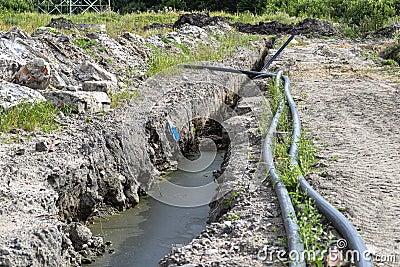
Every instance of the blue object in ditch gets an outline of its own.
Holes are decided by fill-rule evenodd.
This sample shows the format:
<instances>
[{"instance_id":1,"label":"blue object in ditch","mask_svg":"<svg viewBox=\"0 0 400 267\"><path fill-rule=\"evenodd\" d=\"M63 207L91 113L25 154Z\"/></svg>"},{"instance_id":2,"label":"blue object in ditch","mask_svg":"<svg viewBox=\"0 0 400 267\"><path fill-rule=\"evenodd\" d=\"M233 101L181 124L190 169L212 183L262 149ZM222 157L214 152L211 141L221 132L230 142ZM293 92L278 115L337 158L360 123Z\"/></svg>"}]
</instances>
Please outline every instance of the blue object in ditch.
<instances>
[{"instance_id":1,"label":"blue object in ditch","mask_svg":"<svg viewBox=\"0 0 400 267\"><path fill-rule=\"evenodd\" d=\"M171 121L168 121L168 127L175 141L178 142L180 138L180 135L178 131L173 125Z\"/></svg>"}]
</instances>

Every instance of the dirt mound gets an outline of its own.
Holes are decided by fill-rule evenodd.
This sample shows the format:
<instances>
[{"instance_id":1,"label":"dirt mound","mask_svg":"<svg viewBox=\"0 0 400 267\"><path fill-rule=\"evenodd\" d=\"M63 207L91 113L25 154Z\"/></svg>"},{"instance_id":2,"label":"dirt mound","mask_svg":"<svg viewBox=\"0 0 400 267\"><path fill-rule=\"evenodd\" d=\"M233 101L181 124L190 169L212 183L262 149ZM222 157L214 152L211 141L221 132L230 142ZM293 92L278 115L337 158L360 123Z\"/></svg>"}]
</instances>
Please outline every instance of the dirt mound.
<instances>
[{"instance_id":1,"label":"dirt mound","mask_svg":"<svg viewBox=\"0 0 400 267\"><path fill-rule=\"evenodd\" d=\"M207 14L201 13L192 13L190 14L186 14L180 15L180 16L176 22L174 23L173 27L176 28L180 27L185 24L188 24L200 27L211 26L213 26L219 23L228 23L227 20L219 16L211 17Z\"/></svg>"},{"instance_id":2,"label":"dirt mound","mask_svg":"<svg viewBox=\"0 0 400 267\"><path fill-rule=\"evenodd\" d=\"M74 28L75 25L74 24L71 20L61 17L59 18L52 18L50 24L46 27L49 27L61 29L70 29Z\"/></svg>"},{"instance_id":3,"label":"dirt mound","mask_svg":"<svg viewBox=\"0 0 400 267\"><path fill-rule=\"evenodd\" d=\"M182 14L172 27L176 28L186 24L194 25L200 27L212 26L220 24L228 24L233 27L234 27L240 32L251 34L264 34L268 35L273 34L294 34L330 36L339 34L339 32L333 25L326 21L309 18L305 19L297 24L284 24L276 21L270 22L261 22L257 25L242 23L230 23L225 19L219 16L211 17L207 14L199 13L194 13L190 14Z\"/></svg>"},{"instance_id":4,"label":"dirt mound","mask_svg":"<svg viewBox=\"0 0 400 267\"><path fill-rule=\"evenodd\" d=\"M311 18L307 18L295 25L293 29L290 33L293 34L313 35L332 36L339 34L339 31L330 23L326 21Z\"/></svg>"},{"instance_id":5,"label":"dirt mound","mask_svg":"<svg viewBox=\"0 0 400 267\"><path fill-rule=\"evenodd\" d=\"M284 24L275 21L273 22L261 22L257 25L248 24L242 23L235 23L231 26L233 26L238 29L238 31L245 33L252 34L265 34L267 35L279 33L288 33L292 30L292 25L288 25Z\"/></svg>"}]
</instances>

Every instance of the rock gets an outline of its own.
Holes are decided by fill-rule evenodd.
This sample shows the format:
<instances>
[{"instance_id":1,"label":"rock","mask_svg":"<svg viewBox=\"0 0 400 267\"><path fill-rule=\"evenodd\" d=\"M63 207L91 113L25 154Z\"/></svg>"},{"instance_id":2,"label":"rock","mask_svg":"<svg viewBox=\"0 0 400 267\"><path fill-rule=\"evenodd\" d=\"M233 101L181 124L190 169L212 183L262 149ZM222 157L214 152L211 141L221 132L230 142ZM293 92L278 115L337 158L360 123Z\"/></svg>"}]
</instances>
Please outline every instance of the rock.
<instances>
[{"instance_id":1,"label":"rock","mask_svg":"<svg viewBox=\"0 0 400 267\"><path fill-rule=\"evenodd\" d=\"M103 244L103 238L101 237L92 237L91 242L90 242L92 247L93 247L97 248L102 246Z\"/></svg>"},{"instance_id":2,"label":"rock","mask_svg":"<svg viewBox=\"0 0 400 267\"><path fill-rule=\"evenodd\" d=\"M59 74L57 71L53 71L51 77L51 85L58 89L64 89L68 86L67 85L65 81Z\"/></svg>"},{"instance_id":3,"label":"rock","mask_svg":"<svg viewBox=\"0 0 400 267\"><path fill-rule=\"evenodd\" d=\"M29 39L30 37L28 33L24 31L17 27L12 27L9 31L0 35L0 38L6 38L4 39L14 40L18 38L23 39Z\"/></svg>"},{"instance_id":4,"label":"rock","mask_svg":"<svg viewBox=\"0 0 400 267\"><path fill-rule=\"evenodd\" d=\"M35 148L36 151L41 152L47 151L48 152L54 151L55 146L59 144L59 141L55 140L46 139L48 140L44 141L43 141L36 143Z\"/></svg>"},{"instance_id":5,"label":"rock","mask_svg":"<svg viewBox=\"0 0 400 267\"><path fill-rule=\"evenodd\" d=\"M19 148L21 149L17 149L15 153L17 155L24 155L26 151L24 148Z\"/></svg>"},{"instance_id":6,"label":"rock","mask_svg":"<svg viewBox=\"0 0 400 267\"><path fill-rule=\"evenodd\" d=\"M91 259L87 258L83 258L81 261L82 264L91 264L93 261Z\"/></svg>"},{"instance_id":7,"label":"rock","mask_svg":"<svg viewBox=\"0 0 400 267\"><path fill-rule=\"evenodd\" d=\"M14 82L21 85L24 85L33 89L41 89L41 90L45 89L49 86L51 77L50 66L44 59L40 58L35 58L24 66L20 68L20 69L15 75L13 79Z\"/></svg>"},{"instance_id":8,"label":"rock","mask_svg":"<svg viewBox=\"0 0 400 267\"><path fill-rule=\"evenodd\" d=\"M76 86L70 85L65 88L69 91L82 91L82 86Z\"/></svg>"},{"instance_id":9,"label":"rock","mask_svg":"<svg viewBox=\"0 0 400 267\"><path fill-rule=\"evenodd\" d=\"M25 101L29 102L38 101L46 101L42 94L37 91L27 87L3 81L1 81L0 86L0 107L4 109L8 109L9 108L17 105Z\"/></svg>"},{"instance_id":10,"label":"rock","mask_svg":"<svg viewBox=\"0 0 400 267\"><path fill-rule=\"evenodd\" d=\"M35 149L35 150L39 152L43 152L48 150L48 146L47 146L46 142L38 142L37 144L36 142Z\"/></svg>"},{"instance_id":11,"label":"rock","mask_svg":"<svg viewBox=\"0 0 400 267\"><path fill-rule=\"evenodd\" d=\"M175 32L171 32L166 35L167 38L177 43L184 44L191 46L196 46L197 43L200 38L203 42L207 42L210 43L211 41L208 34L207 33L205 29L192 25L190 25L186 24Z\"/></svg>"},{"instance_id":12,"label":"rock","mask_svg":"<svg viewBox=\"0 0 400 267\"><path fill-rule=\"evenodd\" d=\"M83 91L97 91L104 92L108 94L116 91L117 86L118 85L114 83L109 81L87 81L83 83L82 88Z\"/></svg>"},{"instance_id":13,"label":"rock","mask_svg":"<svg viewBox=\"0 0 400 267\"><path fill-rule=\"evenodd\" d=\"M90 113L94 113L104 111L108 111L110 108L111 101L107 94L103 92L70 91L69 91L51 90L43 93L44 96L56 106L60 106L65 105L74 106L79 113L83 113L87 112Z\"/></svg>"},{"instance_id":14,"label":"rock","mask_svg":"<svg viewBox=\"0 0 400 267\"><path fill-rule=\"evenodd\" d=\"M78 78L82 81L111 81L115 83L119 82L114 74L108 72L96 64L88 61L84 62L78 66L77 73Z\"/></svg>"},{"instance_id":15,"label":"rock","mask_svg":"<svg viewBox=\"0 0 400 267\"><path fill-rule=\"evenodd\" d=\"M0 79L8 81L12 81L11 80L17 71L21 68L21 64L17 61L11 58L9 58L9 56L2 54L0 54Z\"/></svg>"},{"instance_id":16,"label":"rock","mask_svg":"<svg viewBox=\"0 0 400 267\"><path fill-rule=\"evenodd\" d=\"M88 243L88 241L92 238L92 234L89 228L79 223L70 223L72 224L68 226L67 232L69 233L69 237L72 242L75 249L80 250L82 249L84 245Z\"/></svg>"},{"instance_id":17,"label":"rock","mask_svg":"<svg viewBox=\"0 0 400 267\"><path fill-rule=\"evenodd\" d=\"M0 255L9 255L10 254L9 250L5 247L0 247Z\"/></svg>"}]
</instances>

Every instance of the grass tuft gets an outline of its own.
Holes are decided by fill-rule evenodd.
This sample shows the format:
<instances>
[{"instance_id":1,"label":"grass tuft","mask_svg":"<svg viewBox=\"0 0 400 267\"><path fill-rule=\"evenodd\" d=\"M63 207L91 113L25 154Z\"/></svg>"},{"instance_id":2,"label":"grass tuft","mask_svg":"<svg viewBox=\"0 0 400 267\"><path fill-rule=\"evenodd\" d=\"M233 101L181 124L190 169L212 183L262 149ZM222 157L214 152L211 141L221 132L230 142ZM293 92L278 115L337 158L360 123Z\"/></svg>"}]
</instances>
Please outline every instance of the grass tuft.
<instances>
[{"instance_id":1,"label":"grass tuft","mask_svg":"<svg viewBox=\"0 0 400 267\"><path fill-rule=\"evenodd\" d=\"M112 109L120 107L124 105L130 101L131 99L136 97L138 92L137 91L137 90L132 91L128 90L124 90L117 93L112 93L110 94L111 104L110 106Z\"/></svg>"},{"instance_id":2,"label":"grass tuft","mask_svg":"<svg viewBox=\"0 0 400 267\"><path fill-rule=\"evenodd\" d=\"M98 41L96 40L90 40L86 38L80 38L82 37L78 38L77 38L72 41L75 45L85 50L86 50L92 47L93 46L97 45Z\"/></svg>"},{"instance_id":3,"label":"grass tuft","mask_svg":"<svg viewBox=\"0 0 400 267\"><path fill-rule=\"evenodd\" d=\"M48 102L24 102L19 105L4 111L0 111L0 131L2 132L9 133L13 129L20 129L28 131L36 131L51 132L59 129L60 125L56 120L58 116L58 112L55 106Z\"/></svg>"}]
</instances>

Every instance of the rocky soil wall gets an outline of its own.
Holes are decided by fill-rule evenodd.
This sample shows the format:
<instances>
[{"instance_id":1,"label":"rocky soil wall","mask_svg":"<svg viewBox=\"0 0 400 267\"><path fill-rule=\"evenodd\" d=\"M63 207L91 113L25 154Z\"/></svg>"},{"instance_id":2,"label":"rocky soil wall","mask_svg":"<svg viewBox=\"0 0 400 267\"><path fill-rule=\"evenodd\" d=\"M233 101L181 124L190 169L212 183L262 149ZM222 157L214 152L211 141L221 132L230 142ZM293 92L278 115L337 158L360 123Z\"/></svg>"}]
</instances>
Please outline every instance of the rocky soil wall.
<instances>
[{"instance_id":1,"label":"rocky soil wall","mask_svg":"<svg viewBox=\"0 0 400 267\"><path fill-rule=\"evenodd\" d=\"M138 85L143 73L130 73L120 72L118 67L145 64L148 51L142 38L128 33L114 40L101 33L93 37L107 48L107 56L113 59L113 63L101 65L103 58L107 63L106 56L95 57L88 55L80 48L74 45L68 36L43 29L37 35L31 36L14 27L10 32L1 34L0 47L6 56L1 58L1 73L4 85L2 91L13 86L24 92L19 95L3 99L5 109L15 105L26 96L25 91L34 90L52 101L61 102L67 98L81 104L80 115L72 116L60 116L61 130L51 134L20 132L2 135L3 141L16 138L18 142L4 142L0 149L0 215L0 266L58 266L79 265L84 262L89 262L94 250L102 251L102 238L92 237L90 232L82 223L92 216L106 214L134 206L143 194L159 176L160 172L173 168L176 164L174 154L195 140L191 118L206 118L219 111L224 102L229 103L245 78L237 75L219 75L205 83L203 74L195 71L187 71L176 80L168 74L154 78L142 85L136 98L127 106L102 114L92 114L86 113L109 109L108 90L100 92L85 91L89 83L95 83L96 88L105 88L98 83L109 83L111 90ZM234 57L223 61L223 65L250 70L265 53L266 46L262 45L257 51L238 49ZM167 126L168 121L172 122L181 134L179 145L171 139ZM133 78L129 84L124 84L123 76ZM193 28L191 32L205 31L197 27L189 26ZM48 149L37 149L40 142ZM103 94L99 99L93 93Z\"/></svg>"}]
</instances>

